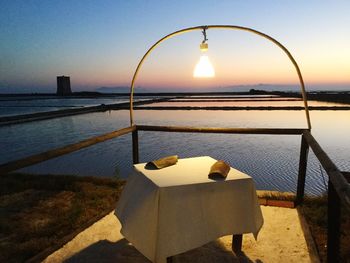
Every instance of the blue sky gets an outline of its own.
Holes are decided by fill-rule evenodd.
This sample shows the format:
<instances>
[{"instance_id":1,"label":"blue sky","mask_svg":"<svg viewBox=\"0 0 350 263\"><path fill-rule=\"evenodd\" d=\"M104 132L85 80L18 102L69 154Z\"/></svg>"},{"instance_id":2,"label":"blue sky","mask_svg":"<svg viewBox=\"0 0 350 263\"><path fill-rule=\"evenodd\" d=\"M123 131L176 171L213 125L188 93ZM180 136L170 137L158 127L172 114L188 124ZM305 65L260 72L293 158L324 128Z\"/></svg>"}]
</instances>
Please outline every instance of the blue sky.
<instances>
[{"instance_id":1,"label":"blue sky","mask_svg":"<svg viewBox=\"0 0 350 263\"><path fill-rule=\"evenodd\" d=\"M193 26L211 24L229 24L251 27L269 34L285 45L293 54L301 68L307 85L321 85L338 86L350 84L350 1L153 1L26 1L6 0L1 3L0 16L0 92L54 92L56 87L56 75L70 75L74 90L93 90L102 86L128 86L138 62L142 56L152 44L165 35L179 29ZM155 86L174 87L203 85L216 86L262 83L273 83L292 84L297 82L296 74L281 51L257 37L242 32L208 32L210 56L214 60L218 77L206 83L197 83L191 79L191 71L199 56L198 45L202 39L200 31L172 39L162 44L145 64L137 84L139 86Z\"/></svg>"}]
</instances>

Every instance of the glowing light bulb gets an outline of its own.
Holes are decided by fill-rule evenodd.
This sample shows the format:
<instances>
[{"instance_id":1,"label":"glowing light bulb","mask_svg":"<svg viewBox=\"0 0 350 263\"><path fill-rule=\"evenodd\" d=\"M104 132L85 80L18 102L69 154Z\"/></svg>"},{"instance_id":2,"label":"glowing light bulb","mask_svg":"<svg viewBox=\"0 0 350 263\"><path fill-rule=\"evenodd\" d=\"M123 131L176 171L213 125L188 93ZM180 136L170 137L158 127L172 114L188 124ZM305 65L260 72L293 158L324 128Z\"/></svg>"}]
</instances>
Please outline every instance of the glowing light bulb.
<instances>
[{"instance_id":1,"label":"glowing light bulb","mask_svg":"<svg viewBox=\"0 0 350 263\"><path fill-rule=\"evenodd\" d=\"M213 67L207 55L201 55L199 62L196 65L193 73L193 77L200 78L210 78L215 76L215 72Z\"/></svg>"}]
</instances>

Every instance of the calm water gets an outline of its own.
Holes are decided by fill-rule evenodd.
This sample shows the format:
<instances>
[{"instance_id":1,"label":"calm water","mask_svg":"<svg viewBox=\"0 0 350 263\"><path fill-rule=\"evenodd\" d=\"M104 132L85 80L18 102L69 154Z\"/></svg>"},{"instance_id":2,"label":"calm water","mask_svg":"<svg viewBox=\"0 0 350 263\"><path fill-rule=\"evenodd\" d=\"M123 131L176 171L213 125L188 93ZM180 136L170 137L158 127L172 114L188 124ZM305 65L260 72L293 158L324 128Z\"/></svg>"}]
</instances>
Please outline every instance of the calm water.
<instances>
[{"instance_id":1,"label":"calm water","mask_svg":"<svg viewBox=\"0 0 350 263\"><path fill-rule=\"evenodd\" d=\"M95 106L103 104L115 104L127 102L129 101L129 96L102 97L98 98L60 98L49 96L43 96L39 97L0 97L0 117L27 114L31 113L52 111L66 109L75 108L80 107ZM136 97L135 100L136 101L148 99L151 97L144 98L140 97Z\"/></svg>"},{"instance_id":2,"label":"calm water","mask_svg":"<svg viewBox=\"0 0 350 263\"><path fill-rule=\"evenodd\" d=\"M295 191L296 187L301 136L279 135L238 135L144 132L140 132L139 136L140 148L140 161L144 162L167 155L176 154L183 158L204 155L209 155L215 158L225 160L233 166L251 175L256 182L258 189L267 189L285 191ZM129 110L93 113L10 126L0 127L0 163L6 162L61 146L128 126L129 122ZM171 125L221 127L274 127L305 128L306 123L303 111L198 111L185 110L169 111L135 110L136 124L161 125ZM131 135L123 136L22 170L26 172L39 173L67 174L126 177L132 168ZM313 127L312 132L320 144L340 169L350 171L350 111L311 111L311 118ZM325 188L325 184L319 163L311 152L309 159L306 187L307 193L316 194L323 192Z\"/></svg>"}]
</instances>

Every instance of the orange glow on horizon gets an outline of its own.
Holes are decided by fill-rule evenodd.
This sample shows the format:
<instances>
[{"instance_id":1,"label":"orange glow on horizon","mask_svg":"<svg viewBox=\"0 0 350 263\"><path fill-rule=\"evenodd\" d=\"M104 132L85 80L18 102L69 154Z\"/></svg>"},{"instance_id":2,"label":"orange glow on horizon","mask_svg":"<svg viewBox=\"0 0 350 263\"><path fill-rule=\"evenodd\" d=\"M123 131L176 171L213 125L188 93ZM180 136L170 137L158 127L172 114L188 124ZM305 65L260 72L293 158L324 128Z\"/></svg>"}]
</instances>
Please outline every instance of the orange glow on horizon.
<instances>
[{"instance_id":1,"label":"orange glow on horizon","mask_svg":"<svg viewBox=\"0 0 350 263\"><path fill-rule=\"evenodd\" d=\"M215 78L193 78L193 68L198 60L198 35L182 35L163 43L158 47L152 53L144 62L135 83L135 87L160 88L202 88L225 87L239 85L256 85L260 83L276 85L299 85L299 80L295 68L284 52L264 40L257 38L241 35L230 38L228 33L215 35L215 31L210 31L211 48L207 51L211 61L215 67ZM291 50L301 70L306 86L315 85L350 84L350 75L348 71L350 67L350 52L342 48L338 50L332 50L327 53L322 52L321 47L313 53L308 50ZM125 64L116 68L112 65L106 68L100 65L83 72L76 70L72 81L101 86L130 86L134 71L143 54L139 53L139 58L131 61L125 60Z\"/></svg>"}]
</instances>

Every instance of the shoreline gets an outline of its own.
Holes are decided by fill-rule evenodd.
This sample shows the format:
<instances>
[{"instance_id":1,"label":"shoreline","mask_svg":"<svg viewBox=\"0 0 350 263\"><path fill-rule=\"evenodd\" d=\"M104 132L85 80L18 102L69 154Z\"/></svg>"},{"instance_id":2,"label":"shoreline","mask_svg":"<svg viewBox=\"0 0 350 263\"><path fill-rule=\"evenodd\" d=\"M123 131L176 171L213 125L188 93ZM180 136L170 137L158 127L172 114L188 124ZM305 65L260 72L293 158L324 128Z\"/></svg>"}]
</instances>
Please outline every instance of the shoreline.
<instances>
[{"instance_id":1,"label":"shoreline","mask_svg":"<svg viewBox=\"0 0 350 263\"><path fill-rule=\"evenodd\" d=\"M288 97L301 97L300 91L270 91L251 89L250 91L224 92L157 92L134 92L133 95L142 97L157 96L196 96L201 95L205 96L236 95L248 95L246 96L258 95L259 96L264 95ZM74 92L71 94L62 96L54 93L0 93L0 98L7 98L26 97L29 99L35 99L35 97L44 97L54 99L84 98L88 98L119 97L129 97L130 93L129 92L111 93L89 92ZM322 98L326 96L332 97L332 100L338 96L346 97L350 98L350 90L336 91L329 90L327 91L307 91L306 93L309 99Z\"/></svg>"},{"instance_id":2,"label":"shoreline","mask_svg":"<svg viewBox=\"0 0 350 263\"><path fill-rule=\"evenodd\" d=\"M104 112L112 110L129 110L129 103L120 103L122 104L103 105L80 108L51 111L50 111L19 115L0 117L0 127L2 126L18 124L28 122L37 121L83 114L98 112ZM225 111L301 111L306 109L304 107L292 106L255 106L257 107L251 106L237 107L231 106L220 107L202 106L138 106L136 105L151 104L155 102L140 102L135 104L134 110L158 110L156 111L192 110ZM348 106L308 106L309 111L346 111L350 110L350 105Z\"/></svg>"},{"instance_id":3,"label":"shoreline","mask_svg":"<svg viewBox=\"0 0 350 263\"><path fill-rule=\"evenodd\" d=\"M159 98L151 98L147 100L139 101L134 101L134 110L210 110L235 111L239 110L250 111L254 110L263 111L285 110L292 111L306 110L301 106L224 106L220 107L206 106L145 106L143 105L159 102L171 102L173 99L182 100L189 102L194 101L198 102L203 101L223 101L230 98L225 96L241 96L239 97L230 97L233 99L256 98L260 98L264 101L293 100L301 100L301 94L296 92L272 92L260 90L251 90L248 92L201 92L195 93L191 92L187 93L134 93L134 97L149 97L151 96ZM89 106L58 110L32 113L28 114L12 115L0 117L0 126L3 126L28 122L37 121L68 116L97 112L103 112L113 110L118 110L129 109L129 101L124 103L108 104L103 104L96 106ZM130 95L126 93L105 94L92 92L83 92L81 93L74 93L68 96L60 96L53 94L0 94L0 101L12 101L46 99L95 98L106 98L122 96L124 97ZM323 111L332 110L330 111L350 110L350 91L338 92L327 92L322 91L318 92L309 92L307 95L309 101L322 101L346 104L343 106L309 106L308 108L311 112L316 110ZM43 98L43 96L51 96L48 98ZM217 97L223 95L226 97ZM196 96L195 98L188 96Z\"/></svg>"}]
</instances>

